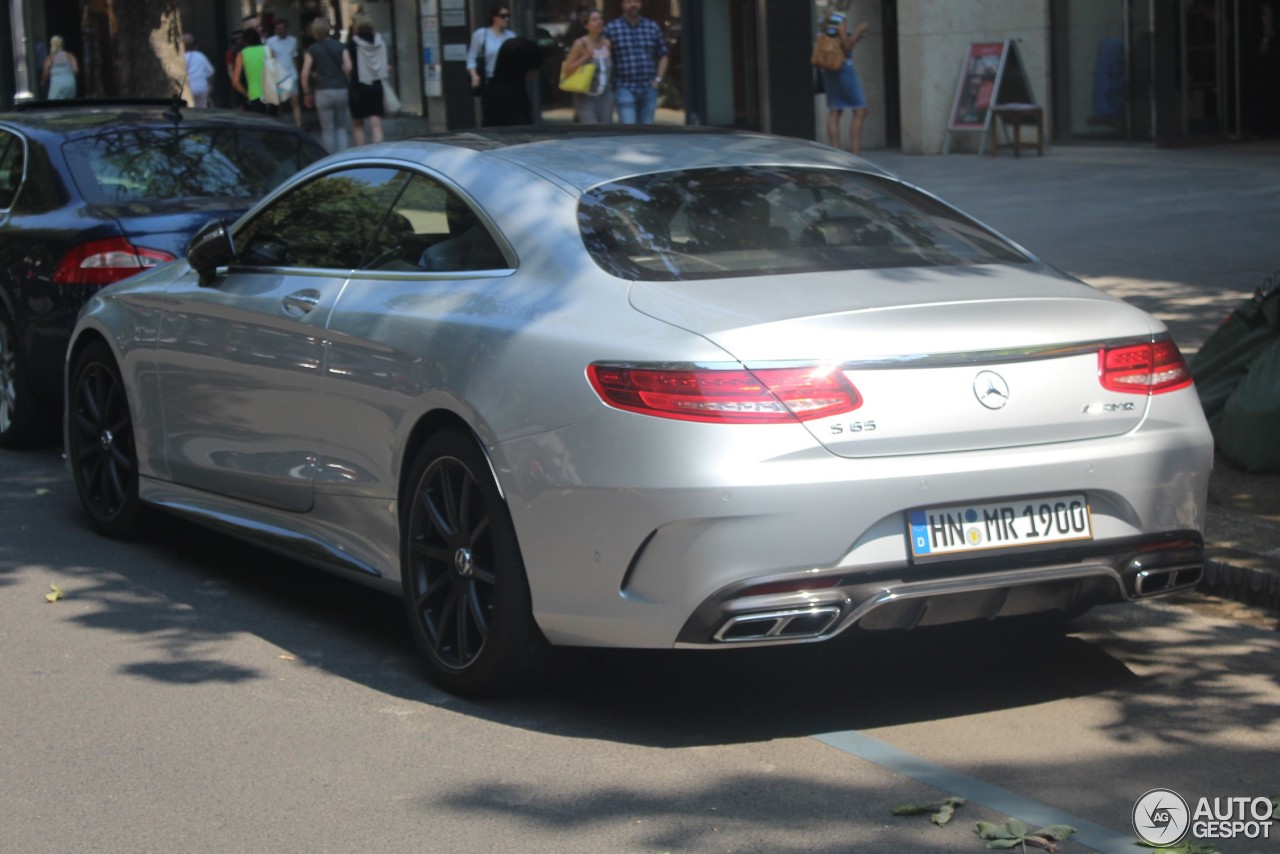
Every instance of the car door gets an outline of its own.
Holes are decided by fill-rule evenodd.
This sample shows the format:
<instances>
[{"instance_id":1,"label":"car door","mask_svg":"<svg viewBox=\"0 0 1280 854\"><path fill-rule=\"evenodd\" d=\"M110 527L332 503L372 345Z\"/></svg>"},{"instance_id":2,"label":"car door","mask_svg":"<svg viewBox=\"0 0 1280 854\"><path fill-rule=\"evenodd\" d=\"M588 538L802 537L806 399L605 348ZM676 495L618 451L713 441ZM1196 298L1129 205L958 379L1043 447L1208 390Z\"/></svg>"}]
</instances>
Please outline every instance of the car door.
<instances>
[{"instance_id":1,"label":"car door","mask_svg":"<svg viewBox=\"0 0 1280 854\"><path fill-rule=\"evenodd\" d=\"M236 260L207 287L201 287L194 271L175 287L161 323L157 356L164 420L164 454L170 479L185 486L287 510L304 511L310 509L326 414L322 404L325 325L332 306L405 182L404 175L391 168L364 166L332 171L289 189L235 230Z\"/></svg>"},{"instance_id":2,"label":"car door","mask_svg":"<svg viewBox=\"0 0 1280 854\"><path fill-rule=\"evenodd\" d=\"M322 468L316 490L345 491L382 498L392 494L404 416L425 393L462 394L457 385L467 382L456 366L493 358L489 343L503 334L490 331L522 320L510 317L491 295L493 281L512 276L516 256L492 222L445 181L415 172L371 242L365 258L350 279L330 317L327 331L325 400L333 416L327 421Z\"/></svg>"}]
</instances>

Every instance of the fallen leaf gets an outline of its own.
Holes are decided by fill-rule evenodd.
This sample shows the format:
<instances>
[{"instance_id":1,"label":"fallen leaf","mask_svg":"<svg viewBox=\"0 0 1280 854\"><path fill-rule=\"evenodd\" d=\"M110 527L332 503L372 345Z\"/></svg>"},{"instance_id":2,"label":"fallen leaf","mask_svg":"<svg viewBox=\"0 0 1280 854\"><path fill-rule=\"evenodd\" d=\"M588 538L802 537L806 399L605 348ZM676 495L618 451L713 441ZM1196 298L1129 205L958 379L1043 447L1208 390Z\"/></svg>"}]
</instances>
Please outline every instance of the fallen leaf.
<instances>
[{"instance_id":1,"label":"fallen leaf","mask_svg":"<svg viewBox=\"0 0 1280 854\"><path fill-rule=\"evenodd\" d=\"M1053 841L1063 841L1076 832L1076 829L1067 825L1056 824L1043 827L1035 831L1034 835L1044 837Z\"/></svg>"},{"instance_id":2,"label":"fallen leaf","mask_svg":"<svg viewBox=\"0 0 1280 854\"><path fill-rule=\"evenodd\" d=\"M36 495L45 495L50 493L50 490L46 488L38 488L34 491Z\"/></svg>"},{"instance_id":3,"label":"fallen leaf","mask_svg":"<svg viewBox=\"0 0 1280 854\"><path fill-rule=\"evenodd\" d=\"M58 584L55 583L50 585L51 590L52 591L45 596L47 602L53 603L63 598L63 591Z\"/></svg>"},{"instance_id":4,"label":"fallen leaf","mask_svg":"<svg viewBox=\"0 0 1280 854\"><path fill-rule=\"evenodd\" d=\"M911 804L911 803L899 805L893 809L893 814L901 816L917 815L929 813L932 822L941 827L946 825L954 815L955 808L964 804L965 798L953 796L940 801L924 805Z\"/></svg>"},{"instance_id":5,"label":"fallen leaf","mask_svg":"<svg viewBox=\"0 0 1280 854\"><path fill-rule=\"evenodd\" d=\"M976 823L975 831L983 840L989 840L987 847L991 849L1011 849L1017 847L1025 851L1027 845L1053 852L1060 850L1055 843L1065 839L1076 832L1074 828L1064 825L1050 825L1032 833L1028 824L1017 819L1011 819L1003 824L980 821Z\"/></svg>"},{"instance_id":6,"label":"fallen leaf","mask_svg":"<svg viewBox=\"0 0 1280 854\"><path fill-rule=\"evenodd\" d=\"M281 654L277 657L282 660L293 661L297 661L296 656L289 654Z\"/></svg>"}]
</instances>

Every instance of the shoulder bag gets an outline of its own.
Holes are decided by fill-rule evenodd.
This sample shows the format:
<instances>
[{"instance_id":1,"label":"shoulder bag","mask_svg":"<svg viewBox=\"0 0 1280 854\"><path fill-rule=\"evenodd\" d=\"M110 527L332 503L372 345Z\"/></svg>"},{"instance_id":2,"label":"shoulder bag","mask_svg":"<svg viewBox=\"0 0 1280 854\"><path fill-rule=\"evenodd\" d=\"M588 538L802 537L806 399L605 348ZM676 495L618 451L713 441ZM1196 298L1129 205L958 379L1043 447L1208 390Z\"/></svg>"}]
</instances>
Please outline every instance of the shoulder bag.
<instances>
[{"instance_id":1,"label":"shoulder bag","mask_svg":"<svg viewBox=\"0 0 1280 854\"><path fill-rule=\"evenodd\" d=\"M560 90L575 93L589 93L596 69L596 65L592 60L581 65L578 69L566 76L562 70L559 85Z\"/></svg>"},{"instance_id":2,"label":"shoulder bag","mask_svg":"<svg viewBox=\"0 0 1280 854\"><path fill-rule=\"evenodd\" d=\"M262 93L261 98L262 102L272 105L279 105L281 101L279 82L279 68L271 50L266 48L261 81Z\"/></svg>"}]
</instances>

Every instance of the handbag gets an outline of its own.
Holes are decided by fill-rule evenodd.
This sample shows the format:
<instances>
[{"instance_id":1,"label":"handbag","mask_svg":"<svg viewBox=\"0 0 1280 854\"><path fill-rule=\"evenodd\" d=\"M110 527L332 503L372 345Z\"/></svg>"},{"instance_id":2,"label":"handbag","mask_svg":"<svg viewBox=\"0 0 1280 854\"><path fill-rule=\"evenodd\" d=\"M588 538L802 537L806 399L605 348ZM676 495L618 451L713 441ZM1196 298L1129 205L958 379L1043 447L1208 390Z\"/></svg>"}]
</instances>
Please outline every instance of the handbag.
<instances>
[{"instance_id":1,"label":"handbag","mask_svg":"<svg viewBox=\"0 0 1280 854\"><path fill-rule=\"evenodd\" d=\"M482 93L483 87L485 82L486 70L485 47L486 41L482 35L476 65L477 66L479 83L471 87L471 94L475 97L479 97Z\"/></svg>"},{"instance_id":2,"label":"handbag","mask_svg":"<svg viewBox=\"0 0 1280 854\"><path fill-rule=\"evenodd\" d=\"M562 70L559 84L559 88L564 91L576 93L589 93L596 69L595 63L587 62L580 66L577 70L566 76Z\"/></svg>"},{"instance_id":3,"label":"handbag","mask_svg":"<svg viewBox=\"0 0 1280 854\"><path fill-rule=\"evenodd\" d=\"M839 70L843 66L845 58L840 39L836 36L829 35L824 32L819 35L815 43L811 57L811 65L818 68L831 71Z\"/></svg>"},{"instance_id":4,"label":"handbag","mask_svg":"<svg viewBox=\"0 0 1280 854\"><path fill-rule=\"evenodd\" d=\"M394 117L401 111L402 105L395 91L388 80L385 78L381 80L383 93L383 103L385 115Z\"/></svg>"},{"instance_id":5,"label":"handbag","mask_svg":"<svg viewBox=\"0 0 1280 854\"><path fill-rule=\"evenodd\" d=\"M281 101L279 82L279 69L273 56L269 52L263 64L261 84L262 88L261 102L272 105L279 105Z\"/></svg>"}]
</instances>

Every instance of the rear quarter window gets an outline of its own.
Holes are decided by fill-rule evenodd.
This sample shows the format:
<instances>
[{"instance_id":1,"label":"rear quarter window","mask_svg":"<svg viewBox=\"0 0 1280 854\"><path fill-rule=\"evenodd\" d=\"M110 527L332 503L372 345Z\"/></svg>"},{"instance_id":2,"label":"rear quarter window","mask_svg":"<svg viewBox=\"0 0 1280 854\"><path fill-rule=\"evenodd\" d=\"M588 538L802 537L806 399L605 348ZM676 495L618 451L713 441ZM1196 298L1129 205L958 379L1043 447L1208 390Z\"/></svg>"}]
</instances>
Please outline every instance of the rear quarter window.
<instances>
[{"instance_id":1,"label":"rear quarter window","mask_svg":"<svg viewBox=\"0 0 1280 854\"><path fill-rule=\"evenodd\" d=\"M941 266L1028 262L1027 256L979 224L933 198L889 178L859 172L786 167L738 167L680 171L641 176L594 187L580 199L578 217L584 243L598 266L624 279L664 281L898 267Z\"/></svg>"},{"instance_id":2,"label":"rear quarter window","mask_svg":"<svg viewBox=\"0 0 1280 854\"><path fill-rule=\"evenodd\" d=\"M75 184L86 201L101 204L188 198L259 198L306 165L324 156L324 151L316 142L297 134L252 128L154 128L108 133L64 143L63 154Z\"/></svg>"},{"instance_id":3,"label":"rear quarter window","mask_svg":"<svg viewBox=\"0 0 1280 854\"><path fill-rule=\"evenodd\" d=\"M7 210L13 203L22 182L24 168L24 146L22 141L17 135L4 131L0 131L0 210Z\"/></svg>"}]
</instances>

